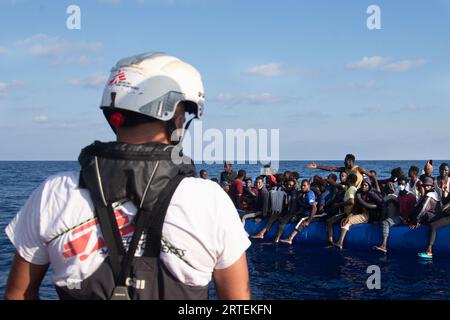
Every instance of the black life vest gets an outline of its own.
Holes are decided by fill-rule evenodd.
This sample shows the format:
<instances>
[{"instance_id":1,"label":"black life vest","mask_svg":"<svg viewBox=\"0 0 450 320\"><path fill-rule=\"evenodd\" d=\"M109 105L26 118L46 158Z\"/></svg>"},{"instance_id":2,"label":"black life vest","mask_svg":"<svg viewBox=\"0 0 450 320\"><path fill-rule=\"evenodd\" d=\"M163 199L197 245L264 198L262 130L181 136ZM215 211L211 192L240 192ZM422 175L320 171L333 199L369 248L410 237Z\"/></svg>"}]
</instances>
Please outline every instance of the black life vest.
<instances>
[{"instance_id":1,"label":"black life vest","mask_svg":"<svg viewBox=\"0 0 450 320\"><path fill-rule=\"evenodd\" d=\"M89 190L107 249L107 258L91 276L81 282L78 288L56 287L60 299L87 299L91 300L102 299L136 300L161 299L208 299L208 286L189 286L182 283L172 276L160 259L162 229L166 213L172 196L182 179L196 176L195 167L190 159L184 156L181 164L175 164L171 157L175 147L157 143L133 145L116 142L104 143L97 141L83 149L79 157L81 169L79 186ZM133 222L135 230L127 251L124 247L115 216L113 204L131 200L139 208ZM135 252L143 233L145 236L145 245L142 257L135 257Z\"/></svg>"}]
</instances>

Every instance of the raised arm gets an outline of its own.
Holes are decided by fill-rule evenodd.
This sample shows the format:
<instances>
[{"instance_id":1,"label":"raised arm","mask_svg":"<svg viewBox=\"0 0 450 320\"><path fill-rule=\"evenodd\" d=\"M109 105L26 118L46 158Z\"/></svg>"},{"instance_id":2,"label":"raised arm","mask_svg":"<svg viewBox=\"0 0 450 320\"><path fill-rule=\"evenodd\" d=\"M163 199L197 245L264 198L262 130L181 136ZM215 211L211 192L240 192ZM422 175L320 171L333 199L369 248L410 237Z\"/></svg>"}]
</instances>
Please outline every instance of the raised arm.
<instances>
[{"instance_id":1,"label":"raised arm","mask_svg":"<svg viewBox=\"0 0 450 320\"><path fill-rule=\"evenodd\" d=\"M29 263L18 254L16 253L14 257L11 270L9 276L5 293L5 300L39 300L39 287L48 269L48 265L38 265Z\"/></svg>"},{"instance_id":2,"label":"raised arm","mask_svg":"<svg viewBox=\"0 0 450 320\"><path fill-rule=\"evenodd\" d=\"M364 174L369 177L373 176L370 172L365 169L361 167L358 167L358 171L362 174Z\"/></svg>"},{"instance_id":3,"label":"raised arm","mask_svg":"<svg viewBox=\"0 0 450 320\"><path fill-rule=\"evenodd\" d=\"M315 163L311 163L307 165L307 168L312 169L318 169L326 171L337 172L342 172L343 170L342 168L332 167L318 165Z\"/></svg>"},{"instance_id":4,"label":"raised arm","mask_svg":"<svg viewBox=\"0 0 450 320\"><path fill-rule=\"evenodd\" d=\"M217 294L219 300L246 300L251 299L251 295L248 271L247 261L245 252L234 264L229 267L225 269L218 269L214 270L213 277L215 282L215 286Z\"/></svg>"}]
</instances>

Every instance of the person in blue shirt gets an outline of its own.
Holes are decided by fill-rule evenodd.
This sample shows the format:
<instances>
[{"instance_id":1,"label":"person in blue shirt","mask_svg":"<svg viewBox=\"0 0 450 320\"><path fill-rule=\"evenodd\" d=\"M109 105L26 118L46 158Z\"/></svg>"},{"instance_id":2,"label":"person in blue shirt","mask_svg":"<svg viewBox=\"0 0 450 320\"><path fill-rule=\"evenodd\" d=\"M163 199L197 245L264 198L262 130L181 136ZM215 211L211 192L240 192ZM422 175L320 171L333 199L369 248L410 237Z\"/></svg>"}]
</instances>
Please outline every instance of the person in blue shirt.
<instances>
[{"instance_id":1,"label":"person in blue shirt","mask_svg":"<svg viewBox=\"0 0 450 320\"><path fill-rule=\"evenodd\" d=\"M276 241L277 243L277 239L282 242L291 244L295 236L304 228L309 226L309 225L315 217L317 212L317 204L316 197L314 193L310 188L310 182L307 180L303 180L301 184L301 193L298 199L298 205L299 209L298 214L301 218L291 235L286 239L279 240L286 224L285 222L282 226L281 222L279 228L277 235Z\"/></svg>"},{"instance_id":2,"label":"person in blue shirt","mask_svg":"<svg viewBox=\"0 0 450 320\"><path fill-rule=\"evenodd\" d=\"M333 208L333 204L336 200L338 192L336 185L337 185L337 176L334 174L329 174L326 179L323 179L319 186L320 191L320 195L315 197L318 199L317 204L317 212L315 218L325 218L323 220L332 216L336 214L337 210Z\"/></svg>"}]
</instances>

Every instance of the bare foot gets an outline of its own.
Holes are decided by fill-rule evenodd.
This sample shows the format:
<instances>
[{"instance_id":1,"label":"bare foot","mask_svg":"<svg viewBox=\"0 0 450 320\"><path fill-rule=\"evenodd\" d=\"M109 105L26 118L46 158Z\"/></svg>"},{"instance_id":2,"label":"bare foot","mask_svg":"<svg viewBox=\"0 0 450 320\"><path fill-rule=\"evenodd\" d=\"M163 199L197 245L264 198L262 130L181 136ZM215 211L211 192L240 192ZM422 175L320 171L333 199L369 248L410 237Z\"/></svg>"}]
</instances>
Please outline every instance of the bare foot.
<instances>
[{"instance_id":1,"label":"bare foot","mask_svg":"<svg viewBox=\"0 0 450 320\"><path fill-rule=\"evenodd\" d=\"M326 248L328 249L333 248L335 247L334 243L331 241L329 241L325 247Z\"/></svg>"},{"instance_id":2,"label":"bare foot","mask_svg":"<svg viewBox=\"0 0 450 320\"><path fill-rule=\"evenodd\" d=\"M387 253L387 249L381 246L375 246L374 245L373 250L377 250L384 253L385 254Z\"/></svg>"},{"instance_id":3,"label":"bare foot","mask_svg":"<svg viewBox=\"0 0 450 320\"><path fill-rule=\"evenodd\" d=\"M260 223L262 220L262 218L255 218L254 220L256 224Z\"/></svg>"},{"instance_id":4,"label":"bare foot","mask_svg":"<svg viewBox=\"0 0 450 320\"><path fill-rule=\"evenodd\" d=\"M292 240L288 239L281 239L280 242L290 244L291 245L292 244Z\"/></svg>"},{"instance_id":5,"label":"bare foot","mask_svg":"<svg viewBox=\"0 0 450 320\"><path fill-rule=\"evenodd\" d=\"M256 239L263 239L264 238L264 234L258 233L258 234L251 236L251 238Z\"/></svg>"},{"instance_id":6,"label":"bare foot","mask_svg":"<svg viewBox=\"0 0 450 320\"><path fill-rule=\"evenodd\" d=\"M343 250L343 246L341 244L337 243L333 243L334 246L340 250Z\"/></svg>"}]
</instances>

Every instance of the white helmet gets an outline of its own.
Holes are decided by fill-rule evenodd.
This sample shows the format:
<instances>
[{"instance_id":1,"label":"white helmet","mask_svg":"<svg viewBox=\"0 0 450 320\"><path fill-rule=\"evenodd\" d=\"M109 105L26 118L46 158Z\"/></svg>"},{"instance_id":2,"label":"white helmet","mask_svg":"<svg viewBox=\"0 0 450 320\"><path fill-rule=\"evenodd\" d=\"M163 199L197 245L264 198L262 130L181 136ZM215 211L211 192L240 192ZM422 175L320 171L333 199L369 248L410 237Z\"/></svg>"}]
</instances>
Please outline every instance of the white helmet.
<instances>
[{"instance_id":1,"label":"white helmet","mask_svg":"<svg viewBox=\"0 0 450 320\"><path fill-rule=\"evenodd\" d=\"M161 53L146 53L122 59L112 69L104 90L101 104L101 108L111 110L116 108L131 111L164 121L170 121L173 117L178 103L184 102L187 112L194 114L196 118L200 118L203 112L204 98L204 90L200 74L194 67L172 56Z\"/></svg>"}]
</instances>

